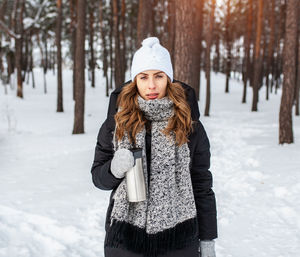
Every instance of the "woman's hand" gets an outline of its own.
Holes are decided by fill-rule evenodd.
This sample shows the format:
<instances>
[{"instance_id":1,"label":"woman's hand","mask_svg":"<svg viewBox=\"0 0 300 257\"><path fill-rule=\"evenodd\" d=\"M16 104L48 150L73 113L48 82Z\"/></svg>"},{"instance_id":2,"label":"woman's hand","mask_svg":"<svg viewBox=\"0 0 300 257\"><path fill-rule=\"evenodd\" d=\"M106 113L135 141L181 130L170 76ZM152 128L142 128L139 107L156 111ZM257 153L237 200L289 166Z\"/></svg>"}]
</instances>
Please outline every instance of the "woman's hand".
<instances>
[{"instance_id":1,"label":"woman's hand","mask_svg":"<svg viewBox=\"0 0 300 257\"><path fill-rule=\"evenodd\" d=\"M215 244L214 240L201 240L200 243L200 257L216 257L215 250Z\"/></svg>"},{"instance_id":2,"label":"woman's hand","mask_svg":"<svg viewBox=\"0 0 300 257\"><path fill-rule=\"evenodd\" d=\"M126 149L118 149L114 154L114 156L111 162L111 171L113 175L117 178L122 178L124 177L126 172L131 169L134 165L134 158L133 154L130 150Z\"/></svg>"}]
</instances>

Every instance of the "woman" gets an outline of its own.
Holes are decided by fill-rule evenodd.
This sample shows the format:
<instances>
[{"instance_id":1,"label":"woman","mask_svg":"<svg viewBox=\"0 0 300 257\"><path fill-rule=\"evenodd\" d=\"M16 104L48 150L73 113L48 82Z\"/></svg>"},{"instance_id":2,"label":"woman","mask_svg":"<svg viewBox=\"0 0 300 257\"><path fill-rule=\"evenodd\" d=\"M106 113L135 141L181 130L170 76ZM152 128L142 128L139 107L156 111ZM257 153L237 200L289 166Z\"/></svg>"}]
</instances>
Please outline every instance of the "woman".
<instances>
[{"instance_id":1,"label":"woman","mask_svg":"<svg viewBox=\"0 0 300 257\"><path fill-rule=\"evenodd\" d=\"M212 189L212 176L209 170L210 164L210 149L209 141L203 126L199 120L199 111L194 89L181 82L173 80L173 71L169 52L159 44L159 40L153 36L144 40L141 47L134 55L131 68L131 80L111 94L107 118L101 127L98 136L92 172L93 181L96 187L105 190L112 190L109 206L107 211L105 227L106 233L104 250L105 257L126 256L131 257L135 256L194 257L199 256L198 249L200 249L201 257L215 257L214 240L217 236L216 206L214 193ZM134 203L128 201L125 174L134 166L134 159L131 149L137 147L143 149L143 171L145 175L146 193L146 201Z\"/></svg>"}]
</instances>

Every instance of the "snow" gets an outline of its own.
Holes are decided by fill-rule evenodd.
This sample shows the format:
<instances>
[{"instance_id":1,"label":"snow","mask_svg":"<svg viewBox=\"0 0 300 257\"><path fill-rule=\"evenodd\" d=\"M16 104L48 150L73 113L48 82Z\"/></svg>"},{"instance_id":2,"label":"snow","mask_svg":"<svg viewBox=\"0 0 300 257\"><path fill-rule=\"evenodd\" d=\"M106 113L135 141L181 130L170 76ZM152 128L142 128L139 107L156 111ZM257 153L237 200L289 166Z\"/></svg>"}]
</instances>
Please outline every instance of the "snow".
<instances>
[{"instance_id":1,"label":"snow","mask_svg":"<svg viewBox=\"0 0 300 257\"><path fill-rule=\"evenodd\" d=\"M29 17L25 17L23 21L24 27L25 30L30 28L31 26L40 27L40 23L39 25L38 23L45 18L41 19L40 16L44 8L46 8L49 3L47 0L45 0L41 3L35 2L36 1L31 1L29 2L30 6L30 8L37 8L37 10L36 14L34 18ZM56 16L54 14L50 12L50 13L45 16L51 18Z\"/></svg>"},{"instance_id":2,"label":"snow","mask_svg":"<svg viewBox=\"0 0 300 257\"><path fill-rule=\"evenodd\" d=\"M64 70L64 113L56 113L56 78L51 71L47 73L48 95L43 94L43 70L35 69L36 89L32 89L31 85L24 85L24 99L17 99L15 90L8 90L8 95L0 94L0 256L7 257L53 257L103 257L104 223L110 192L100 190L93 186L90 172L98 130L104 120L107 110L108 100L105 96L105 81L98 71L96 75L96 88L91 88L88 81L86 86L85 125L85 134L72 135L74 108L72 97L72 73L68 70ZM230 94L225 94L225 76L212 74L212 92L210 117L204 117L205 95L205 82L203 72L199 105L201 118L211 143L211 167L217 203L219 236L216 240L216 249L217 257L298 257L300 249L300 200L300 161L299 156L300 118L293 116L295 144L278 145L278 118L281 90L275 95L271 93L269 102L264 100L265 92L261 89L257 113L250 112L252 92L248 87L247 104L241 104L242 92L242 82L230 81Z\"/></svg>"}]
</instances>

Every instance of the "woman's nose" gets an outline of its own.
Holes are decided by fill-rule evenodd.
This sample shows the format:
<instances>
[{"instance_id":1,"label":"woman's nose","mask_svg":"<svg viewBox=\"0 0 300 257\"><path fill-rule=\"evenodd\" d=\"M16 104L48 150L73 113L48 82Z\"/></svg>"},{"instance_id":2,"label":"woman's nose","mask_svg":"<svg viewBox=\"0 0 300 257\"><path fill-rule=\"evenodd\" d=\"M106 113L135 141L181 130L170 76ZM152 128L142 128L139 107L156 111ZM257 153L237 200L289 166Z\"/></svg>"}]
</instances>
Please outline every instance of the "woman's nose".
<instances>
[{"instance_id":1,"label":"woman's nose","mask_svg":"<svg viewBox=\"0 0 300 257\"><path fill-rule=\"evenodd\" d=\"M155 84L154 78L153 77L149 77L149 84L148 85L149 89L155 89L156 85Z\"/></svg>"}]
</instances>

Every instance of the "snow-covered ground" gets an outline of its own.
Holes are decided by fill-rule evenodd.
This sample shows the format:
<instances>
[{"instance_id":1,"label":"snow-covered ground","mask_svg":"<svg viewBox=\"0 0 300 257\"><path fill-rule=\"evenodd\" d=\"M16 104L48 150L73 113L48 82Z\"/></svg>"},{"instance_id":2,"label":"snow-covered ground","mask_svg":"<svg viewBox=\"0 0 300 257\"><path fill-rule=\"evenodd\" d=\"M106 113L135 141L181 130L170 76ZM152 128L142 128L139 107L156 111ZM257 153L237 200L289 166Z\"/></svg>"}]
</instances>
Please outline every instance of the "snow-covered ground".
<instances>
[{"instance_id":1,"label":"snow-covered ground","mask_svg":"<svg viewBox=\"0 0 300 257\"><path fill-rule=\"evenodd\" d=\"M43 93L43 77L40 70L34 70L38 88L34 89L29 85L24 84L24 99L17 98L14 91L8 90L10 95L4 95L2 84L0 87L0 256L7 257L103 257L104 220L110 192L100 190L93 186L90 172L98 130L106 115L108 100L104 95L106 84L98 73L96 89L86 85L85 135L72 135L74 108L72 97L71 71L64 71L64 113L56 113L56 78L51 72L47 74L48 94ZM265 94L264 89L260 91L259 112L250 112L252 91L248 89L247 104L241 104L242 84L232 80L230 86L230 94L224 94L225 80L223 75L212 75L211 117L204 117L205 95L205 81L202 73L202 85L199 104L202 120L210 140L212 157L211 161L218 212L218 227L219 237L216 241L216 249L217 257L300 257L300 143L300 118L293 116L295 145L278 145L278 118L281 91L276 95L272 94L268 102L264 100Z\"/></svg>"}]
</instances>

